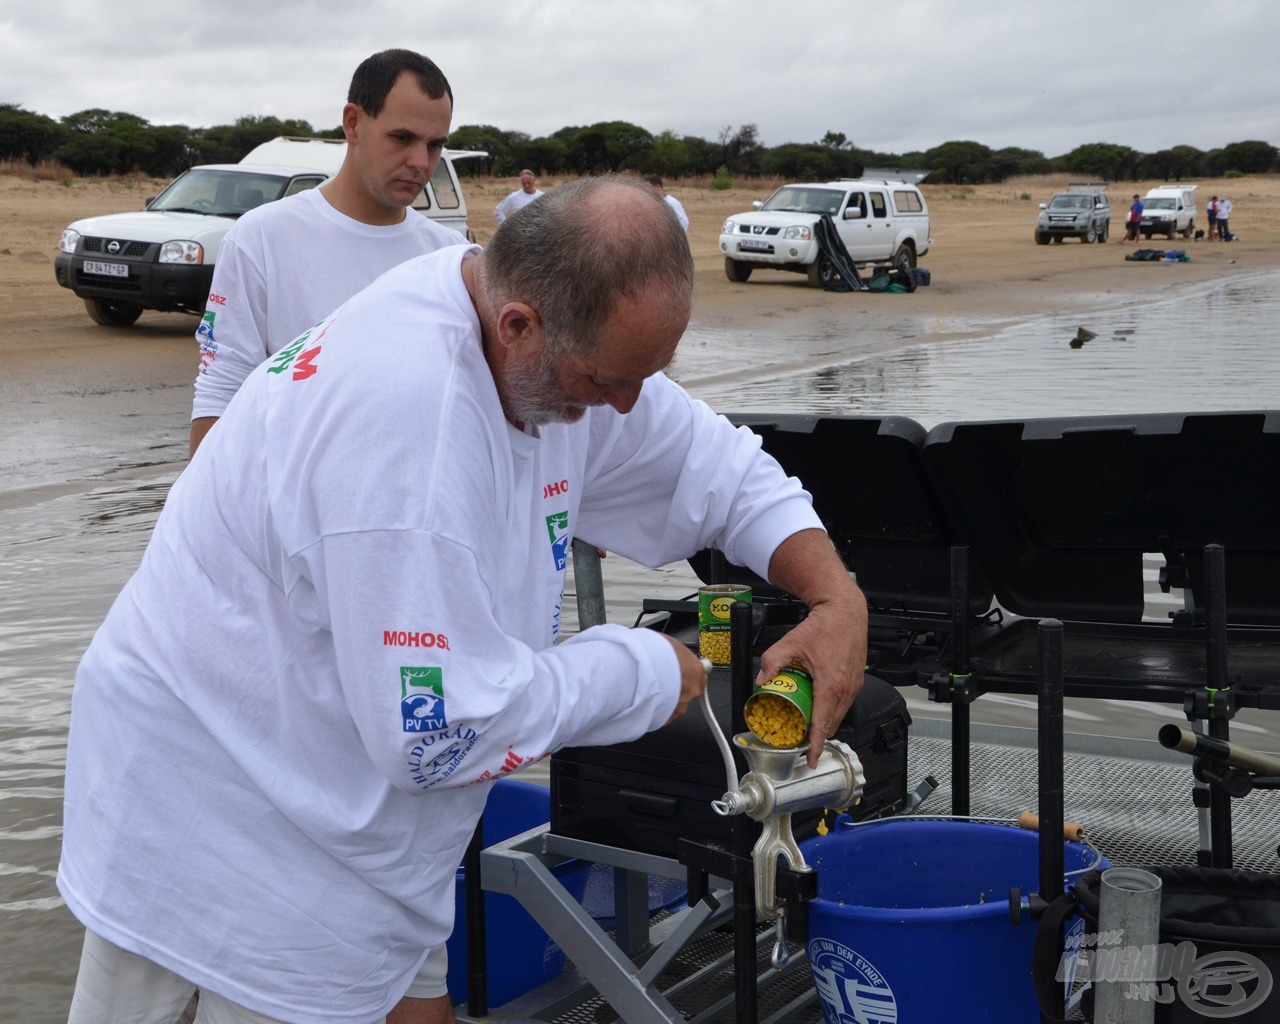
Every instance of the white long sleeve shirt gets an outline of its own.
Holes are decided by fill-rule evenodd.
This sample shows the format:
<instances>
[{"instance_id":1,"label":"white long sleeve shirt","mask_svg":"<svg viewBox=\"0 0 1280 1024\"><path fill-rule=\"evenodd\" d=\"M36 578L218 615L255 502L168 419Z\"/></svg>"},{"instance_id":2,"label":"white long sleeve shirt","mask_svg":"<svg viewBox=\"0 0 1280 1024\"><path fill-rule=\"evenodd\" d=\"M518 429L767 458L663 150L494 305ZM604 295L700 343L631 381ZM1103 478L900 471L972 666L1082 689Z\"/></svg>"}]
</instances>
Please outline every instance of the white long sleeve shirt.
<instances>
[{"instance_id":1,"label":"white long sleeve shirt","mask_svg":"<svg viewBox=\"0 0 1280 1024\"><path fill-rule=\"evenodd\" d=\"M569 540L579 533L643 563L661 565L711 545L763 575L775 547L791 533L820 525L802 488L761 451L755 435L732 427L661 374L648 379L631 414L593 407L580 422L522 434L504 418L459 266L470 249L449 249L399 266L253 372L172 490L140 566L117 599L82 661L75 685L67 765L64 850L57 883L72 912L91 930L245 1006L282 1019L348 1023L382 1016L406 990L424 954L451 932L453 876L493 779L560 746L631 740L667 721L679 696L679 664L665 637L607 624L556 645Z\"/></svg>"}]
</instances>

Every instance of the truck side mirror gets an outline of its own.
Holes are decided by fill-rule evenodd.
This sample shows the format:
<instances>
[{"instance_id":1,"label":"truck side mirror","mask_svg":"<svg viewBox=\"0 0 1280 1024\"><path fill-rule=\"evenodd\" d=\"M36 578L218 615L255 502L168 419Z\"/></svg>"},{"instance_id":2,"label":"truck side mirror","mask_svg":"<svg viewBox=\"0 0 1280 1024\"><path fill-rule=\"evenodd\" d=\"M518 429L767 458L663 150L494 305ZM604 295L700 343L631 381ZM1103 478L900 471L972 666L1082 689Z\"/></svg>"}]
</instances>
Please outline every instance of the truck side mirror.
<instances>
[{"instance_id":1,"label":"truck side mirror","mask_svg":"<svg viewBox=\"0 0 1280 1024\"><path fill-rule=\"evenodd\" d=\"M843 219L851 220L854 219L862 219L864 216L864 212L859 206L851 206L846 208L843 215Z\"/></svg>"},{"instance_id":2,"label":"truck side mirror","mask_svg":"<svg viewBox=\"0 0 1280 1024\"><path fill-rule=\"evenodd\" d=\"M755 210L760 210L763 205L763 201L757 200L752 202L752 208Z\"/></svg>"},{"instance_id":3,"label":"truck side mirror","mask_svg":"<svg viewBox=\"0 0 1280 1024\"><path fill-rule=\"evenodd\" d=\"M1039 209L1043 210L1047 209L1048 205L1048 204L1043 202L1039 204Z\"/></svg>"}]
</instances>

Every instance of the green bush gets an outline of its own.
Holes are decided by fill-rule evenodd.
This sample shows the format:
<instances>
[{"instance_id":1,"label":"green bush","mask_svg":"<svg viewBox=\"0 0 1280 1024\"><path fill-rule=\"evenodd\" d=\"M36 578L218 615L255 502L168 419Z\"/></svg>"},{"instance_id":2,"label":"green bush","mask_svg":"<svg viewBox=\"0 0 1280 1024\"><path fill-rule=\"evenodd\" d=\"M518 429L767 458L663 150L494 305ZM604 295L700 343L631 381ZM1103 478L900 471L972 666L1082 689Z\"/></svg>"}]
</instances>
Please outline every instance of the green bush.
<instances>
[{"instance_id":1,"label":"green bush","mask_svg":"<svg viewBox=\"0 0 1280 1024\"><path fill-rule=\"evenodd\" d=\"M1243 172L1234 169L1230 169L1223 172L1222 177L1231 179L1244 177Z\"/></svg>"},{"instance_id":2,"label":"green bush","mask_svg":"<svg viewBox=\"0 0 1280 1024\"><path fill-rule=\"evenodd\" d=\"M727 190L733 187L733 181L726 166L721 165L716 171L709 186L713 190Z\"/></svg>"}]
</instances>

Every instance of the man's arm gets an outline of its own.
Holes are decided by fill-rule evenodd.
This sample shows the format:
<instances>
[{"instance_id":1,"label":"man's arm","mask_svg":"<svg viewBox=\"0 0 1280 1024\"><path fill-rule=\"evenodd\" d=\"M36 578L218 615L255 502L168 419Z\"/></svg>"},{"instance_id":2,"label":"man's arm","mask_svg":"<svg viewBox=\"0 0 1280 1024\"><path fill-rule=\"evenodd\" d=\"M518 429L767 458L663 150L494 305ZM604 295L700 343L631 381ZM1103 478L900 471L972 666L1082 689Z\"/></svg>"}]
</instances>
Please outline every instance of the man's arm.
<instances>
[{"instance_id":1,"label":"man's arm","mask_svg":"<svg viewBox=\"0 0 1280 1024\"><path fill-rule=\"evenodd\" d=\"M203 439L219 417L208 416L196 418L191 421L190 436L189 459L193 457Z\"/></svg>"},{"instance_id":2,"label":"man's arm","mask_svg":"<svg viewBox=\"0 0 1280 1024\"><path fill-rule=\"evenodd\" d=\"M809 765L815 768L825 740L833 736L863 684L867 650L868 617L865 599L823 530L810 529L793 534L776 549L769 563L769 581L804 601L810 610L808 617L762 654L759 682L766 680L793 660L803 664L814 678L814 705L810 733Z\"/></svg>"},{"instance_id":3,"label":"man's arm","mask_svg":"<svg viewBox=\"0 0 1280 1024\"><path fill-rule=\"evenodd\" d=\"M248 375L268 354L266 333L267 311L266 283L254 261L241 247L234 227L220 246L207 306L196 336L200 346L200 366L195 382L189 453L192 457L208 431L220 416Z\"/></svg>"}]
</instances>

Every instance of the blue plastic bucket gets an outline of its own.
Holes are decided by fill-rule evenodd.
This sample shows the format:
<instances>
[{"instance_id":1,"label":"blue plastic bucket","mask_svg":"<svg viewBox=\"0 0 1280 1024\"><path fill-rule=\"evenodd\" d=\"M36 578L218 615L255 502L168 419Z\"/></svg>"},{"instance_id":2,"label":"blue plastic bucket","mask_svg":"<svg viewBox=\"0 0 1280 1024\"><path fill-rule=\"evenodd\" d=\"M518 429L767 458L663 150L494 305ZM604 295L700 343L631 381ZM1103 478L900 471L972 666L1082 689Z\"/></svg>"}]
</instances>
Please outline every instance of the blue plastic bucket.
<instances>
[{"instance_id":1,"label":"blue plastic bucket","mask_svg":"<svg viewBox=\"0 0 1280 1024\"><path fill-rule=\"evenodd\" d=\"M485 893L488 1002L493 1009L560 975L565 963L565 955L513 896ZM550 821L549 791L545 786L504 778L493 785L486 804L484 820L485 846L490 846ZM455 928L447 943L448 961L447 984L450 997L456 1005L467 998L465 872L460 866L455 881ZM581 901L585 891L590 865L577 859L552 867L552 871L572 897Z\"/></svg>"},{"instance_id":2,"label":"blue plastic bucket","mask_svg":"<svg viewBox=\"0 0 1280 1024\"><path fill-rule=\"evenodd\" d=\"M1010 924L1009 889L1018 886L1024 895L1038 889L1038 834L1010 826L957 820L899 819L856 825L841 824L828 835L801 843L805 860L818 871L818 897L810 901L808 958L827 1024L914 1024L918 1022L1027 1021L1039 1019L1031 971L1035 925L1026 914L1018 926ZM1064 862L1068 875L1093 866L1108 866L1093 849L1078 843L1066 843Z\"/></svg>"}]
</instances>

